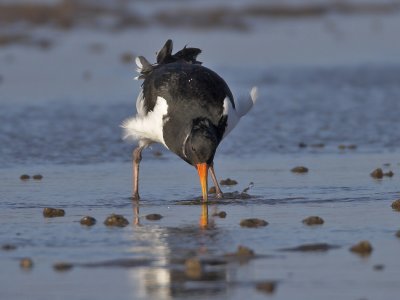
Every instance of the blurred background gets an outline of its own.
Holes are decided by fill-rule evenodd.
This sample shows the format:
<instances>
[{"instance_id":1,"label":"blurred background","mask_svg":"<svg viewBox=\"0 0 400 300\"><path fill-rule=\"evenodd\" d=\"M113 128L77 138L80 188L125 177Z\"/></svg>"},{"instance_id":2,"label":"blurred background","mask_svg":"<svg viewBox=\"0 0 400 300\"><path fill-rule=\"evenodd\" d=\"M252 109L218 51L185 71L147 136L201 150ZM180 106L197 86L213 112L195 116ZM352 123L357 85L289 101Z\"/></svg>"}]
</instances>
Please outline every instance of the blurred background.
<instances>
[{"instance_id":1,"label":"blurred background","mask_svg":"<svg viewBox=\"0 0 400 300\"><path fill-rule=\"evenodd\" d=\"M397 35L400 28L400 1L356 0L225 1L198 1L58 0L1 0L0 5L0 160L2 165L25 163L88 163L130 159L131 145L123 144L119 126L124 118L134 114L136 97L141 83L134 80L135 74L134 57L141 54L154 63L156 53L168 38L173 39L176 52L186 45L202 48L203 52L198 59L226 79L234 93L241 93L256 84L260 87L261 97L253 117L244 121L234 139L223 146L222 153L235 155L255 152L298 152L298 145L325 145L326 151L336 151L341 143L357 144L362 151L391 151L399 146L397 118L400 80L400 40ZM257 139L256 148L238 149L237 145L249 143ZM252 129L255 125L260 128L255 134ZM261 140L260 132L269 132Z\"/></svg>"}]
</instances>

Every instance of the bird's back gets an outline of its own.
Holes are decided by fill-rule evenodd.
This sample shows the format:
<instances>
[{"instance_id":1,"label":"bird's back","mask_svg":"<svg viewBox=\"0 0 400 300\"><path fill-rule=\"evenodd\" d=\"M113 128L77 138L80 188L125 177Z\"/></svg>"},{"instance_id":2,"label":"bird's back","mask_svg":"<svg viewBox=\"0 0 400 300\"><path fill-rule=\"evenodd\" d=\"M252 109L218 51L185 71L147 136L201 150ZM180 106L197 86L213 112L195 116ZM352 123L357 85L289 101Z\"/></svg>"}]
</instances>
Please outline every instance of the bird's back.
<instances>
[{"instance_id":1,"label":"bird's back","mask_svg":"<svg viewBox=\"0 0 400 300\"><path fill-rule=\"evenodd\" d=\"M221 140L226 126L226 116L223 115L224 101L227 97L233 105L233 98L232 94L224 80L217 74L209 69L197 64L191 64L181 61L158 66L145 79L143 83L143 107L145 112L153 111L158 101L159 97L165 99L168 107L168 114L165 116L163 133L165 142L168 147L179 155L181 150L178 145L186 138L188 134L193 122L200 121L205 119L210 121L216 128Z\"/></svg>"},{"instance_id":2,"label":"bird's back","mask_svg":"<svg viewBox=\"0 0 400 300\"><path fill-rule=\"evenodd\" d=\"M124 138L131 137L139 141L141 145L148 145L154 142L161 143L184 159L186 156L182 147L185 145L191 130L198 128L207 127L214 131L217 139L217 144L233 129L239 120L254 104L256 97L256 90L252 90L251 97L235 102L228 86L224 80L212 70L202 66L201 62L197 61L197 55L201 53L200 48L185 48L172 55L172 41L168 40L158 54L156 64L150 64L142 55L136 58L139 74L138 79L143 79L142 89L138 97L136 106L138 113L136 117L125 120L122 126L124 130Z\"/></svg>"}]
</instances>

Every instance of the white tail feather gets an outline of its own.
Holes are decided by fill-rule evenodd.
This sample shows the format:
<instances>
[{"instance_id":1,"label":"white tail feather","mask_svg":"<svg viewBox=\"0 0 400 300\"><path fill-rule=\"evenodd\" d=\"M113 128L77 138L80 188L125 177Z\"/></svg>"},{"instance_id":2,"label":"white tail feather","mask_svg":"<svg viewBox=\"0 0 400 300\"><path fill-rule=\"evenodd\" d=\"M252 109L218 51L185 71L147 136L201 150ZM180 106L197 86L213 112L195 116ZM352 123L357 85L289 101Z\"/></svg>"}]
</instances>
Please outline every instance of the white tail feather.
<instances>
[{"instance_id":1,"label":"white tail feather","mask_svg":"<svg viewBox=\"0 0 400 300\"><path fill-rule=\"evenodd\" d=\"M141 62L139 57L136 57L135 62L137 66L136 72L137 71L139 74L142 70L143 66Z\"/></svg>"},{"instance_id":2,"label":"white tail feather","mask_svg":"<svg viewBox=\"0 0 400 300\"><path fill-rule=\"evenodd\" d=\"M124 121L121 126L123 129L123 139L144 140L148 141L148 143L153 142L157 142L165 145L163 134L163 117L167 114L168 106L165 99L158 97L156 104L153 111L149 111L146 115L137 114L136 117L130 118Z\"/></svg>"},{"instance_id":3,"label":"white tail feather","mask_svg":"<svg viewBox=\"0 0 400 300\"><path fill-rule=\"evenodd\" d=\"M244 97L239 97L237 102L235 103L236 107L236 111L239 117L239 118L243 116L248 113L255 103L258 97L258 89L255 85L251 90L248 96Z\"/></svg>"}]
</instances>

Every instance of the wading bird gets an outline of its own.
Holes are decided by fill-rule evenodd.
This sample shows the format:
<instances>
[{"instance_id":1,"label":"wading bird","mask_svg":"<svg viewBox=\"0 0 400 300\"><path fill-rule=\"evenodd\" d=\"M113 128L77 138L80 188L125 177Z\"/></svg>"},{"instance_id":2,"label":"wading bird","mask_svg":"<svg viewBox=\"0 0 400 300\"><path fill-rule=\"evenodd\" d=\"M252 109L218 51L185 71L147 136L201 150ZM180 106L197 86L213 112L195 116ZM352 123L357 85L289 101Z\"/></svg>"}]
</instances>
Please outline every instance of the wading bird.
<instances>
[{"instance_id":1,"label":"wading bird","mask_svg":"<svg viewBox=\"0 0 400 300\"><path fill-rule=\"evenodd\" d=\"M133 150L133 199L139 199L139 165L142 158L142 150L153 143L160 143L197 169L201 184L203 201L208 202L208 169L215 185L217 197L223 197L215 174L213 162L216 150L221 141L235 126L241 117L249 111L257 99L257 88L253 87L248 96L235 100L226 82L215 72L203 66L201 62L197 61L197 57L202 51L197 48L185 48L172 55L172 41L168 40L158 54L156 64L151 64L142 56L136 57L137 70L139 74L138 79L144 79L136 103L137 115L124 121L121 126L124 131L124 138L132 138L138 141L138 147Z\"/></svg>"}]
</instances>

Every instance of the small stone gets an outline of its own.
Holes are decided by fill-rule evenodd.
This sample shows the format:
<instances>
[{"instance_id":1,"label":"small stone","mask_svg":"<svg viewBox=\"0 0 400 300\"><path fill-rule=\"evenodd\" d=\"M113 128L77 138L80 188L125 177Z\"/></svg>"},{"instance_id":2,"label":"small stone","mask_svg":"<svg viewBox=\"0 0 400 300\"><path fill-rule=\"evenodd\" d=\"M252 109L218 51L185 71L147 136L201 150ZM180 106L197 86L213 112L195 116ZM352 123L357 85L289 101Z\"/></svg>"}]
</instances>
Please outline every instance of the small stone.
<instances>
[{"instance_id":1,"label":"small stone","mask_svg":"<svg viewBox=\"0 0 400 300\"><path fill-rule=\"evenodd\" d=\"M342 144L341 143L338 147L338 149L342 150L346 149L346 145Z\"/></svg>"},{"instance_id":2,"label":"small stone","mask_svg":"<svg viewBox=\"0 0 400 300\"><path fill-rule=\"evenodd\" d=\"M47 50L51 48L53 44L51 40L47 39L41 39L37 41L37 45L43 50Z\"/></svg>"},{"instance_id":3,"label":"small stone","mask_svg":"<svg viewBox=\"0 0 400 300\"><path fill-rule=\"evenodd\" d=\"M120 57L122 63L127 64L132 63L134 59L134 55L133 54L129 52L124 52L126 53L122 53Z\"/></svg>"},{"instance_id":4,"label":"small stone","mask_svg":"<svg viewBox=\"0 0 400 300\"><path fill-rule=\"evenodd\" d=\"M252 218L248 219L245 219L241 220L240 225L240 226L245 227L253 228L267 226L268 224L268 222L264 220L256 218Z\"/></svg>"},{"instance_id":5,"label":"small stone","mask_svg":"<svg viewBox=\"0 0 400 300\"><path fill-rule=\"evenodd\" d=\"M12 251L17 249L17 247L15 245L11 244L5 244L3 245L2 245L1 249L5 251Z\"/></svg>"},{"instance_id":6,"label":"small stone","mask_svg":"<svg viewBox=\"0 0 400 300\"><path fill-rule=\"evenodd\" d=\"M94 42L96 43L93 43L89 45L89 49L92 53L97 54L99 54L103 52L104 50L104 45L100 43Z\"/></svg>"},{"instance_id":7,"label":"small stone","mask_svg":"<svg viewBox=\"0 0 400 300\"><path fill-rule=\"evenodd\" d=\"M96 220L96 219L90 216L86 216L84 217L80 220L80 224L83 225L87 226L91 226L95 225L97 221Z\"/></svg>"},{"instance_id":8,"label":"small stone","mask_svg":"<svg viewBox=\"0 0 400 300\"><path fill-rule=\"evenodd\" d=\"M162 152L157 150L158 151L154 151L153 154L155 157L161 157L163 155Z\"/></svg>"},{"instance_id":9,"label":"small stone","mask_svg":"<svg viewBox=\"0 0 400 300\"><path fill-rule=\"evenodd\" d=\"M203 267L201 261L197 258L190 258L185 261L185 274L189 277L194 279L199 278L202 276L203 271Z\"/></svg>"},{"instance_id":10,"label":"small stone","mask_svg":"<svg viewBox=\"0 0 400 300\"><path fill-rule=\"evenodd\" d=\"M316 148L321 148L325 147L325 144L321 143L314 143L316 144L312 144L311 147Z\"/></svg>"},{"instance_id":11,"label":"small stone","mask_svg":"<svg viewBox=\"0 0 400 300\"><path fill-rule=\"evenodd\" d=\"M226 179L220 180L220 184L223 185L235 185L239 183L235 180L228 178Z\"/></svg>"},{"instance_id":12,"label":"small stone","mask_svg":"<svg viewBox=\"0 0 400 300\"><path fill-rule=\"evenodd\" d=\"M113 214L109 216L108 216L104 222L105 225L107 226L124 227L128 225L129 224L128 220L121 215Z\"/></svg>"},{"instance_id":13,"label":"small stone","mask_svg":"<svg viewBox=\"0 0 400 300\"><path fill-rule=\"evenodd\" d=\"M393 177L394 173L391 171L389 171L385 173L382 175L388 177Z\"/></svg>"},{"instance_id":14,"label":"small stone","mask_svg":"<svg viewBox=\"0 0 400 300\"><path fill-rule=\"evenodd\" d=\"M213 186L211 188L210 186L208 193L211 194L216 194L216 188L217 187Z\"/></svg>"},{"instance_id":15,"label":"small stone","mask_svg":"<svg viewBox=\"0 0 400 300\"><path fill-rule=\"evenodd\" d=\"M383 271L385 267L383 264L376 264L378 265L374 265L373 268L375 271Z\"/></svg>"},{"instance_id":16,"label":"small stone","mask_svg":"<svg viewBox=\"0 0 400 300\"><path fill-rule=\"evenodd\" d=\"M365 256L370 255L373 250L373 248L369 241L362 241L357 244L352 246L350 249L350 251L358 254L362 256Z\"/></svg>"},{"instance_id":17,"label":"small stone","mask_svg":"<svg viewBox=\"0 0 400 300\"><path fill-rule=\"evenodd\" d=\"M298 166L293 168L292 167L291 172L296 173L307 173L309 171L307 167L302 166Z\"/></svg>"},{"instance_id":18,"label":"small stone","mask_svg":"<svg viewBox=\"0 0 400 300\"><path fill-rule=\"evenodd\" d=\"M393 210L395 210L400 211L400 199L397 199L399 200L394 200L396 201L392 202L391 206Z\"/></svg>"},{"instance_id":19,"label":"small stone","mask_svg":"<svg viewBox=\"0 0 400 300\"><path fill-rule=\"evenodd\" d=\"M370 176L376 179L381 179L383 176L383 172L381 168L379 168L375 169L372 173L371 171Z\"/></svg>"},{"instance_id":20,"label":"small stone","mask_svg":"<svg viewBox=\"0 0 400 300\"><path fill-rule=\"evenodd\" d=\"M354 144L351 144L347 146L348 149L353 150L357 149L358 146Z\"/></svg>"},{"instance_id":21,"label":"small stone","mask_svg":"<svg viewBox=\"0 0 400 300\"><path fill-rule=\"evenodd\" d=\"M400 230L399 230L395 233L396 237L400 238Z\"/></svg>"},{"instance_id":22,"label":"small stone","mask_svg":"<svg viewBox=\"0 0 400 300\"><path fill-rule=\"evenodd\" d=\"M303 223L306 225L312 226L313 225L320 225L324 224L324 220L321 217L317 216L311 216L302 220L302 224Z\"/></svg>"},{"instance_id":23,"label":"small stone","mask_svg":"<svg viewBox=\"0 0 400 300\"><path fill-rule=\"evenodd\" d=\"M43 178L44 177L40 174L35 174L37 175L33 175L32 178L35 180L42 180Z\"/></svg>"},{"instance_id":24,"label":"small stone","mask_svg":"<svg viewBox=\"0 0 400 300\"><path fill-rule=\"evenodd\" d=\"M256 284L256 289L261 292L263 292L269 294L274 293L274 292L276 288L276 282L272 281L263 281L265 282L260 282Z\"/></svg>"},{"instance_id":25,"label":"small stone","mask_svg":"<svg viewBox=\"0 0 400 300\"><path fill-rule=\"evenodd\" d=\"M154 213L155 214L150 214L146 215L146 219L148 220L155 221L162 219L163 217L162 215Z\"/></svg>"},{"instance_id":26,"label":"small stone","mask_svg":"<svg viewBox=\"0 0 400 300\"><path fill-rule=\"evenodd\" d=\"M43 215L45 218L62 217L65 215L65 211L63 209L51 208L48 207L43 209Z\"/></svg>"},{"instance_id":27,"label":"small stone","mask_svg":"<svg viewBox=\"0 0 400 300\"><path fill-rule=\"evenodd\" d=\"M389 163L384 163L383 166L388 167L392 165Z\"/></svg>"},{"instance_id":28,"label":"small stone","mask_svg":"<svg viewBox=\"0 0 400 300\"><path fill-rule=\"evenodd\" d=\"M26 174L24 174L20 176L20 179L24 181L31 179L30 178L30 176Z\"/></svg>"},{"instance_id":29,"label":"small stone","mask_svg":"<svg viewBox=\"0 0 400 300\"><path fill-rule=\"evenodd\" d=\"M300 142L298 145L299 148L306 148L307 146L307 144L303 142Z\"/></svg>"},{"instance_id":30,"label":"small stone","mask_svg":"<svg viewBox=\"0 0 400 300\"><path fill-rule=\"evenodd\" d=\"M53 265L53 269L60 272L68 271L72 269L73 268L73 264L65 262L59 262L54 264Z\"/></svg>"},{"instance_id":31,"label":"small stone","mask_svg":"<svg viewBox=\"0 0 400 300\"><path fill-rule=\"evenodd\" d=\"M238 256L245 257L254 256L255 254L253 250L245 246L239 245L236 253L234 253Z\"/></svg>"},{"instance_id":32,"label":"small stone","mask_svg":"<svg viewBox=\"0 0 400 300\"><path fill-rule=\"evenodd\" d=\"M227 214L225 211L223 211L214 213L213 214L212 216L217 216L221 218L226 218Z\"/></svg>"},{"instance_id":33,"label":"small stone","mask_svg":"<svg viewBox=\"0 0 400 300\"><path fill-rule=\"evenodd\" d=\"M22 258L20 261L20 267L24 269L31 269L33 266L33 261L29 258Z\"/></svg>"}]
</instances>

